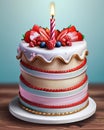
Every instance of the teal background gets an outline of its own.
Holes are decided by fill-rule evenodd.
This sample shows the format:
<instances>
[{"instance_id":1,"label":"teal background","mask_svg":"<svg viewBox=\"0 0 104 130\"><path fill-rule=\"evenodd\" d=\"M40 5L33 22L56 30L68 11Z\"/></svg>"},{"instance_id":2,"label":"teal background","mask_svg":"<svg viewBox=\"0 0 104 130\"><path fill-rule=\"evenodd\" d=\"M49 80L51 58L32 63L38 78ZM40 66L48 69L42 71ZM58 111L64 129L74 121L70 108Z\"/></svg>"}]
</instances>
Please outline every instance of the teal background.
<instances>
[{"instance_id":1,"label":"teal background","mask_svg":"<svg viewBox=\"0 0 104 130\"><path fill-rule=\"evenodd\" d=\"M29 29L35 24L37 24L45 27L49 27L49 23L50 15L49 9L51 0L0 0L0 83L17 83L19 79L19 61L16 60L17 48L20 41L24 32ZM80 30L85 36L86 41L87 39L89 53L88 60L88 68L87 72L89 77L89 82L92 83L104 83L104 0L54 0L56 7L56 28L59 29L66 27L71 24L75 25L79 31Z\"/></svg>"}]
</instances>

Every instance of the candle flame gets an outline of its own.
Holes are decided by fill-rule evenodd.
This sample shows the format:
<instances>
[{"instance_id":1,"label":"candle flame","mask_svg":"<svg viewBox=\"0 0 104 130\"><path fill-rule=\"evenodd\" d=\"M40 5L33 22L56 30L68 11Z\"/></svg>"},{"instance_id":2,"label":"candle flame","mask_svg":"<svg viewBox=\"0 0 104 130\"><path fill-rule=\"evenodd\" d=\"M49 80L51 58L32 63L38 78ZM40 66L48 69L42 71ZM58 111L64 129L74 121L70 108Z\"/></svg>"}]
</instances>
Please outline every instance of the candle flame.
<instances>
[{"instance_id":1,"label":"candle flame","mask_svg":"<svg viewBox=\"0 0 104 130\"><path fill-rule=\"evenodd\" d=\"M54 16L55 14L55 5L53 1L50 6L51 6L51 16Z\"/></svg>"}]
</instances>

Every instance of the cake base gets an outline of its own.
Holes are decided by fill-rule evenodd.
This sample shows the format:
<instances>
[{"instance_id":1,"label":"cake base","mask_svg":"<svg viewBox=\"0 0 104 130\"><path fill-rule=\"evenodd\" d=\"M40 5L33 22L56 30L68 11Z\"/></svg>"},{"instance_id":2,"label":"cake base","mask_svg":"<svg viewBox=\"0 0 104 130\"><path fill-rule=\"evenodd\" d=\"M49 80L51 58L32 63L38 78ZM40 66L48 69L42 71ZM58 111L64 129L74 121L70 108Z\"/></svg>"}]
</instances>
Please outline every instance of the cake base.
<instances>
[{"instance_id":1,"label":"cake base","mask_svg":"<svg viewBox=\"0 0 104 130\"><path fill-rule=\"evenodd\" d=\"M88 118L94 114L96 110L96 105L95 101L91 98L89 96L89 105L84 109L79 112L69 115L61 116L49 116L37 115L30 113L26 111L20 107L18 97L16 97L10 102L9 106L9 110L12 115L19 119L29 122L43 124L62 124L75 122L83 120Z\"/></svg>"}]
</instances>

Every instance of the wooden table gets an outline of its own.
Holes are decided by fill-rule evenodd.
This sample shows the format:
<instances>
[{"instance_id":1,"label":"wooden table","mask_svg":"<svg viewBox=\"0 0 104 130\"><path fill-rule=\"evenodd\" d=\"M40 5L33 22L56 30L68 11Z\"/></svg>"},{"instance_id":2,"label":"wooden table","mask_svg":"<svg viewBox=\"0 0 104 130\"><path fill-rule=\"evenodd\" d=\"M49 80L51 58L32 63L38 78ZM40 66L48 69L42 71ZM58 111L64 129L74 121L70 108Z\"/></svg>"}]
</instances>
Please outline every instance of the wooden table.
<instances>
[{"instance_id":1,"label":"wooden table","mask_svg":"<svg viewBox=\"0 0 104 130\"><path fill-rule=\"evenodd\" d=\"M89 85L89 92L90 96L94 99L97 104L97 110L95 114L91 117L90 118L83 121L78 122L69 124L57 125L45 125L30 123L28 123L24 121L17 119L10 114L8 109L8 105L11 100L18 94L18 85L16 84L13 84L9 85L0 85L0 130L24 130L25 127L25 130L30 130L28 129L35 130L68 130L80 130L78 129L85 130L89 129L92 130L104 130L104 84L93 85Z\"/></svg>"}]
</instances>

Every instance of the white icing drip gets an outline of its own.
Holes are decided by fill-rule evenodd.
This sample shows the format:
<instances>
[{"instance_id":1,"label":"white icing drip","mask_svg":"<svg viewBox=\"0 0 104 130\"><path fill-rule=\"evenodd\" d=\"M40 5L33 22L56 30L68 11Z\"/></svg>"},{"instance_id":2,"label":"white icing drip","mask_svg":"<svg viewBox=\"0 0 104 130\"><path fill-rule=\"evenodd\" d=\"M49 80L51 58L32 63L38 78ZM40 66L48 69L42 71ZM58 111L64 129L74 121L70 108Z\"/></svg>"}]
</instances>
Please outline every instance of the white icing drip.
<instances>
[{"instance_id":1,"label":"white icing drip","mask_svg":"<svg viewBox=\"0 0 104 130\"><path fill-rule=\"evenodd\" d=\"M22 53L24 49L25 50L27 51L25 52L24 53L24 54L29 61L34 60L32 59L36 56L38 56L44 59L47 63L51 63L54 58L59 57L61 58L67 63L71 60L72 56L76 54L82 59L84 59L85 54L87 50L87 44L85 40L82 41L72 42L72 46L67 46L63 47L63 46L59 48L54 48L53 50L49 50L45 48L35 47L29 47L29 44L24 42L23 40L22 44L21 42L19 46L21 50ZM31 57L32 52L34 55L35 53L35 55Z\"/></svg>"}]
</instances>

